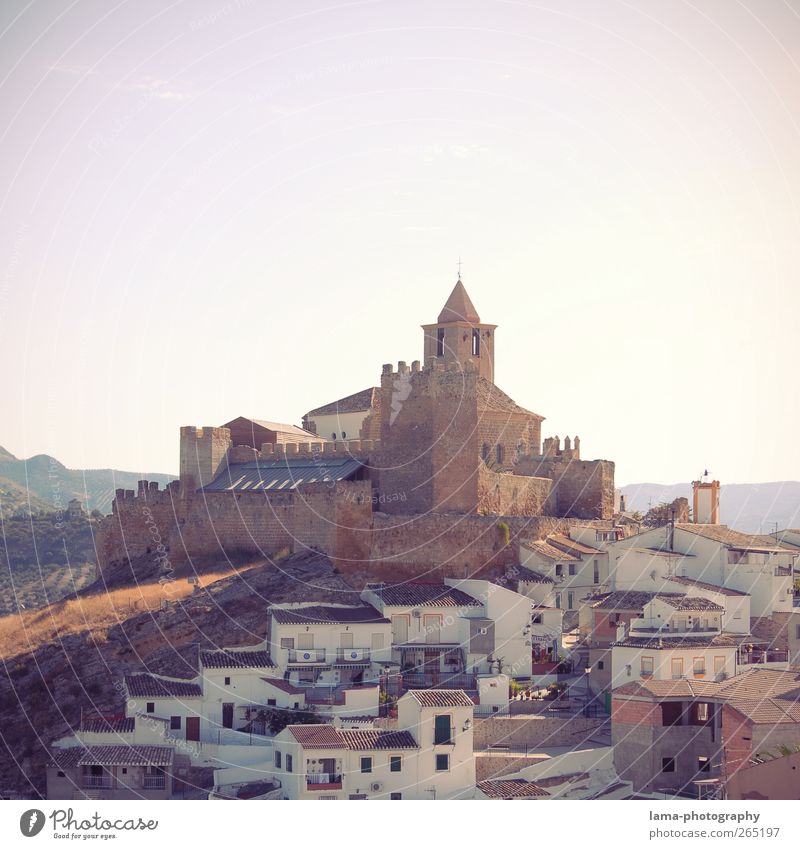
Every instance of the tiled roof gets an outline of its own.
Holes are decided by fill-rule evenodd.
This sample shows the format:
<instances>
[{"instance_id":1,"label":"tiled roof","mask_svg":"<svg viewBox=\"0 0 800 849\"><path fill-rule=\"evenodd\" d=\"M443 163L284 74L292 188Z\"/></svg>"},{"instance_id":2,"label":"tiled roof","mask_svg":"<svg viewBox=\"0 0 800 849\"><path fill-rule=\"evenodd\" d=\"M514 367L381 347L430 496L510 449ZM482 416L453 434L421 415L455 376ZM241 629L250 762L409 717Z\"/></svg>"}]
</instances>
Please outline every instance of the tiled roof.
<instances>
[{"instance_id":1,"label":"tiled roof","mask_svg":"<svg viewBox=\"0 0 800 849\"><path fill-rule=\"evenodd\" d=\"M483 377L478 377L476 384L476 397L479 413L493 412L508 413L519 413L543 422L544 417L520 406L509 396L489 380Z\"/></svg>"},{"instance_id":2,"label":"tiled roof","mask_svg":"<svg viewBox=\"0 0 800 849\"><path fill-rule=\"evenodd\" d=\"M359 730L341 729L339 733L347 748L353 750L415 749L419 747L412 734L408 731L400 731L388 729L363 729Z\"/></svg>"},{"instance_id":3,"label":"tiled roof","mask_svg":"<svg viewBox=\"0 0 800 849\"><path fill-rule=\"evenodd\" d=\"M250 422L277 433L281 433L297 437L304 437L310 440L317 440L321 439L317 435L303 429L294 425L266 420L261 420L249 417L243 416L226 423L221 426L228 427L241 419Z\"/></svg>"},{"instance_id":4,"label":"tiled roof","mask_svg":"<svg viewBox=\"0 0 800 849\"><path fill-rule=\"evenodd\" d=\"M378 407L380 391L378 387L371 387L310 411L305 416L319 416L365 411Z\"/></svg>"},{"instance_id":5,"label":"tiled roof","mask_svg":"<svg viewBox=\"0 0 800 849\"><path fill-rule=\"evenodd\" d=\"M174 756L174 748L166 746L136 745L117 745L113 746L78 746L67 749L51 749L52 763L61 768L72 768L85 765L101 765L106 766L121 765L134 766L138 765L157 766L168 766L172 764Z\"/></svg>"},{"instance_id":6,"label":"tiled roof","mask_svg":"<svg viewBox=\"0 0 800 849\"><path fill-rule=\"evenodd\" d=\"M697 635L690 633L684 636L644 636L630 635L621 641L613 642L613 646L655 649L669 649L715 647L734 647L740 645L745 638L740 636L736 637L725 634L710 636Z\"/></svg>"},{"instance_id":7,"label":"tiled roof","mask_svg":"<svg viewBox=\"0 0 800 849\"><path fill-rule=\"evenodd\" d=\"M800 669L779 670L754 667L722 682L710 682L688 679L658 681L650 679L627 683L613 691L614 696L637 696L649 698L703 698L725 703L755 724L800 723Z\"/></svg>"},{"instance_id":8,"label":"tiled roof","mask_svg":"<svg viewBox=\"0 0 800 849\"><path fill-rule=\"evenodd\" d=\"M293 695L299 695L305 693L305 690L297 687L284 679L268 677L261 678L261 680L274 687L286 693Z\"/></svg>"},{"instance_id":9,"label":"tiled roof","mask_svg":"<svg viewBox=\"0 0 800 849\"><path fill-rule=\"evenodd\" d=\"M186 698L198 698L202 696L202 691L200 685L192 682L167 680L148 674L138 674L140 675L125 676L125 683L129 696L145 698L167 698L171 697Z\"/></svg>"},{"instance_id":10,"label":"tiled roof","mask_svg":"<svg viewBox=\"0 0 800 849\"><path fill-rule=\"evenodd\" d=\"M728 596L736 596L743 597L749 594L733 589L719 586L687 577L681 576L670 576L667 580L670 582L695 587Z\"/></svg>"},{"instance_id":11,"label":"tiled roof","mask_svg":"<svg viewBox=\"0 0 800 849\"><path fill-rule=\"evenodd\" d=\"M340 607L324 605L314 605L306 607L292 608L273 607L268 610L279 624L348 624L371 623L389 623L374 607L365 604L360 606L346 607Z\"/></svg>"},{"instance_id":12,"label":"tiled roof","mask_svg":"<svg viewBox=\"0 0 800 849\"><path fill-rule=\"evenodd\" d=\"M515 569L519 580L524 582L535 583L548 583L553 584L555 583L554 579L541 573L523 566L516 566Z\"/></svg>"},{"instance_id":13,"label":"tiled roof","mask_svg":"<svg viewBox=\"0 0 800 849\"><path fill-rule=\"evenodd\" d=\"M235 668L252 668L259 669L274 668L276 664L271 659L267 651L260 650L252 651L230 650L219 650L215 651L200 651L200 658L203 667L224 669Z\"/></svg>"},{"instance_id":14,"label":"tiled roof","mask_svg":"<svg viewBox=\"0 0 800 849\"><path fill-rule=\"evenodd\" d=\"M474 703L466 693L462 690L432 689L425 689L423 690L412 690L408 691L413 698L421 705L425 707L443 708L452 707L474 707Z\"/></svg>"},{"instance_id":15,"label":"tiled roof","mask_svg":"<svg viewBox=\"0 0 800 849\"><path fill-rule=\"evenodd\" d=\"M549 541L541 540L536 540L524 543L525 548L551 561L572 562L576 562L580 560L580 555L574 555L552 545Z\"/></svg>"},{"instance_id":16,"label":"tiled roof","mask_svg":"<svg viewBox=\"0 0 800 849\"><path fill-rule=\"evenodd\" d=\"M490 798L497 799L513 799L543 797L549 796L548 791L535 783L521 779L496 779L478 782L477 786L483 794Z\"/></svg>"},{"instance_id":17,"label":"tiled roof","mask_svg":"<svg viewBox=\"0 0 800 849\"><path fill-rule=\"evenodd\" d=\"M120 734L133 732L135 727L135 719L132 717L116 717L112 718L97 717L93 718L87 718L82 721L80 728L81 732L96 733L115 733Z\"/></svg>"},{"instance_id":18,"label":"tiled roof","mask_svg":"<svg viewBox=\"0 0 800 849\"><path fill-rule=\"evenodd\" d=\"M790 551L785 549L771 536L745 534L731 529L724 525L683 523L676 523L675 528L689 532L720 543L729 547L739 549L761 551Z\"/></svg>"},{"instance_id":19,"label":"tiled roof","mask_svg":"<svg viewBox=\"0 0 800 849\"><path fill-rule=\"evenodd\" d=\"M563 535L549 535L547 540L550 544L574 554L579 555L595 555L603 553L601 549L587 545Z\"/></svg>"},{"instance_id":20,"label":"tiled roof","mask_svg":"<svg viewBox=\"0 0 800 849\"><path fill-rule=\"evenodd\" d=\"M306 748L323 749L333 749L346 748L338 730L330 725L313 724L315 725L291 725L287 728L297 742Z\"/></svg>"},{"instance_id":21,"label":"tiled roof","mask_svg":"<svg viewBox=\"0 0 800 849\"><path fill-rule=\"evenodd\" d=\"M661 595L659 600L678 610L709 611L721 611L725 609L723 606L704 597L698 596L681 596Z\"/></svg>"},{"instance_id":22,"label":"tiled roof","mask_svg":"<svg viewBox=\"0 0 800 849\"><path fill-rule=\"evenodd\" d=\"M681 593L669 593L645 591L623 590L592 595L585 599L592 608L603 610L640 610L655 597L662 598L666 596L681 596Z\"/></svg>"},{"instance_id":23,"label":"tiled roof","mask_svg":"<svg viewBox=\"0 0 800 849\"><path fill-rule=\"evenodd\" d=\"M375 593L388 606L444 606L461 607L465 606L482 607L482 603L476 599L462 591L444 584L433 584L411 583L393 584L377 583L367 585L367 589Z\"/></svg>"}]
</instances>

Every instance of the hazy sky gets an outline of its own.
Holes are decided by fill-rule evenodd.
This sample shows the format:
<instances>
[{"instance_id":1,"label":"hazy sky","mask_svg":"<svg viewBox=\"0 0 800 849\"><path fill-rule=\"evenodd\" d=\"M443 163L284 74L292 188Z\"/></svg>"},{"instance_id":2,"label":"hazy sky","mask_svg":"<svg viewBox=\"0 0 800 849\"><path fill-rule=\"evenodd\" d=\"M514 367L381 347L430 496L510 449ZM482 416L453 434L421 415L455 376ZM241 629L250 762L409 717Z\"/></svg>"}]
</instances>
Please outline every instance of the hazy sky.
<instances>
[{"instance_id":1,"label":"hazy sky","mask_svg":"<svg viewBox=\"0 0 800 849\"><path fill-rule=\"evenodd\" d=\"M687 480L707 469L725 483L800 478L798 364L800 296L800 1L556 0L549 2L255 2L23 2L4 0L0 6L0 344L3 396L0 444L19 456L50 452L70 466L176 472L179 425L222 423L239 414L297 423L305 411L376 383L383 363L422 358L422 323L433 322L452 287L460 254L465 284L483 320L498 324L496 383L523 405L547 417L543 434L581 435L583 456L616 460L618 482Z\"/></svg>"}]
</instances>

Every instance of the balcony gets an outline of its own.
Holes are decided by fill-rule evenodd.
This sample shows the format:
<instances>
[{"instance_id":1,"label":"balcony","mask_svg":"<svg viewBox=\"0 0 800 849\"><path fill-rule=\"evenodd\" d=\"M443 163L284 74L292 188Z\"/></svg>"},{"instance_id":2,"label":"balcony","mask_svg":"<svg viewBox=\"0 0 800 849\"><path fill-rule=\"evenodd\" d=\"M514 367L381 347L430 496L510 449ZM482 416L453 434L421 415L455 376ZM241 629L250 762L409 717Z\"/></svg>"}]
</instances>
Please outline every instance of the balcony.
<instances>
[{"instance_id":1,"label":"balcony","mask_svg":"<svg viewBox=\"0 0 800 849\"><path fill-rule=\"evenodd\" d=\"M112 786L112 780L110 775L84 775L82 779L82 787L85 789L110 789Z\"/></svg>"},{"instance_id":2,"label":"balcony","mask_svg":"<svg viewBox=\"0 0 800 849\"><path fill-rule=\"evenodd\" d=\"M777 650L756 648L750 651L740 650L738 661L739 665L748 665L774 663L788 663L789 659L789 652L785 650Z\"/></svg>"},{"instance_id":3,"label":"balcony","mask_svg":"<svg viewBox=\"0 0 800 849\"><path fill-rule=\"evenodd\" d=\"M366 662L370 661L370 648L352 648L338 648L336 651L336 662L350 662L357 663L362 661Z\"/></svg>"},{"instance_id":4,"label":"balcony","mask_svg":"<svg viewBox=\"0 0 800 849\"><path fill-rule=\"evenodd\" d=\"M306 786L308 791L331 790L338 790L342 788L342 775L330 773L308 773L306 777Z\"/></svg>"},{"instance_id":5,"label":"balcony","mask_svg":"<svg viewBox=\"0 0 800 849\"><path fill-rule=\"evenodd\" d=\"M291 664L326 664L326 649L287 649L288 655L288 662Z\"/></svg>"},{"instance_id":6,"label":"balcony","mask_svg":"<svg viewBox=\"0 0 800 849\"><path fill-rule=\"evenodd\" d=\"M404 687L409 689L438 688L473 690L477 688L476 676L463 673L452 673L445 671L437 672L402 672L402 679Z\"/></svg>"},{"instance_id":7,"label":"balcony","mask_svg":"<svg viewBox=\"0 0 800 849\"><path fill-rule=\"evenodd\" d=\"M144 775L142 787L146 790L164 790L166 786L166 775Z\"/></svg>"}]
</instances>

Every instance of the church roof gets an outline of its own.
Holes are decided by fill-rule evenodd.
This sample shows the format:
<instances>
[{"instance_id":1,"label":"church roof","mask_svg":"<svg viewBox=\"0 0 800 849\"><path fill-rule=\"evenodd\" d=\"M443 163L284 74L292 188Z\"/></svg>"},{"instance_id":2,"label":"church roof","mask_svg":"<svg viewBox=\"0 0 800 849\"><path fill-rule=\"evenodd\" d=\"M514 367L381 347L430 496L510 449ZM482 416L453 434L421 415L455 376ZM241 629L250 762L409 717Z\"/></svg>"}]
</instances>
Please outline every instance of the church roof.
<instances>
[{"instance_id":1,"label":"church roof","mask_svg":"<svg viewBox=\"0 0 800 849\"><path fill-rule=\"evenodd\" d=\"M380 390L376 387L371 387L310 411L305 416L315 416L338 414L371 410L378 406Z\"/></svg>"},{"instance_id":2,"label":"church roof","mask_svg":"<svg viewBox=\"0 0 800 849\"><path fill-rule=\"evenodd\" d=\"M478 377L476 387L479 412L522 413L533 417L544 422L544 417L520 406L509 396L489 380L483 377Z\"/></svg>"},{"instance_id":3,"label":"church roof","mask_svg":"<svg viewBox=\"0 0 800 849\"><path fill-rule=\"evenodd\" d=\"M438 317L438 323L443 323L459 321L464 321L476 324L480 324L480 319L475 308L470 299L463 284L459 278L447 301Z\"/></svg>"}]
</instances>

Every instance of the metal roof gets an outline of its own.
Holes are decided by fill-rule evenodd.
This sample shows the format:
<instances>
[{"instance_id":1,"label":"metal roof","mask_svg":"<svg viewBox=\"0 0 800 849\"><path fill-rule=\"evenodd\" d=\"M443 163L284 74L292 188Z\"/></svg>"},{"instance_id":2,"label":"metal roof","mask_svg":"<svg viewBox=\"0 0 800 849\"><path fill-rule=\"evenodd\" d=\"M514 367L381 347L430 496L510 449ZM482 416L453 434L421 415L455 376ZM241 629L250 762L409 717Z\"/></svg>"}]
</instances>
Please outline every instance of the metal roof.
<instances>
[{"instance_id":1,"label":"metal roof","mask_svg":"<svg viewBox=\"0 0 800 849\"><path fill-rule=\"evenodd\" d=\"M287 491L295 489L298 484L331 481L335 482L347 480L363 466L362 462L351 457L339 457L315 454L293 458L276 458L232 464L224 469L214 480L202 489L205 491Z\"/></svg>"}]
</instances>

